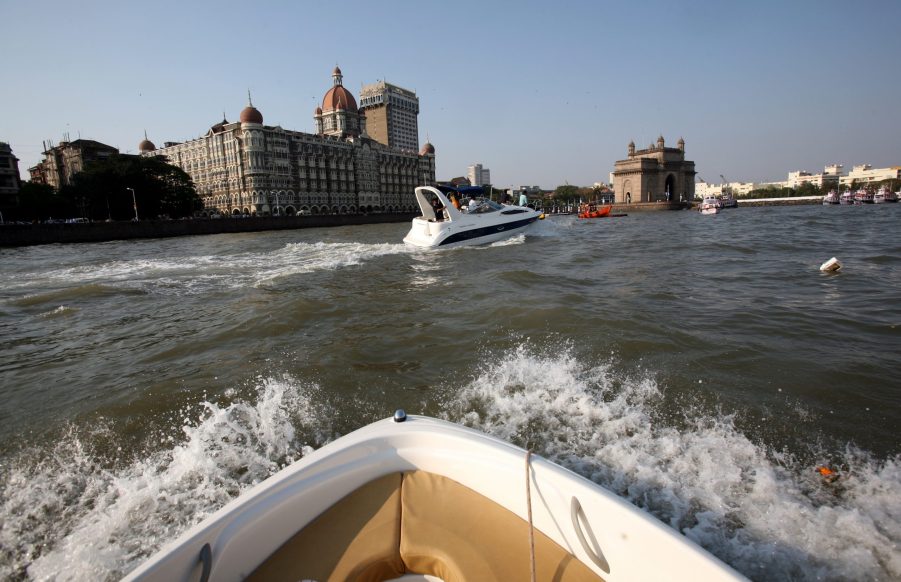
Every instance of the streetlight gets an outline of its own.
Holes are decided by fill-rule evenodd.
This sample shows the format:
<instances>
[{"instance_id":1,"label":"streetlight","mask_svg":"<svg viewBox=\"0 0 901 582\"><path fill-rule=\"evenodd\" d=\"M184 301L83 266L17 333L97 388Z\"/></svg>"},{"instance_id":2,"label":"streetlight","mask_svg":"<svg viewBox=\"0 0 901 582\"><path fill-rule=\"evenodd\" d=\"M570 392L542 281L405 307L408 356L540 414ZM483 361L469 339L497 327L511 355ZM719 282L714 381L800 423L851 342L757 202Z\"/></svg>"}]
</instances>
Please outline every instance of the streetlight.
<instances>
[{"instance_id":1,"label":"streetlight","mask_svg":"<svg viewBox=\"0 0 901 582\"><path fill-rule=\"evenodd\" d=\"M133 206L135 214L134 220L135 222L139 221L136 201L135 192L133 188L128 188L128 187L125 189L131 191L133 198Z\"/></svg>"}]
</instances>

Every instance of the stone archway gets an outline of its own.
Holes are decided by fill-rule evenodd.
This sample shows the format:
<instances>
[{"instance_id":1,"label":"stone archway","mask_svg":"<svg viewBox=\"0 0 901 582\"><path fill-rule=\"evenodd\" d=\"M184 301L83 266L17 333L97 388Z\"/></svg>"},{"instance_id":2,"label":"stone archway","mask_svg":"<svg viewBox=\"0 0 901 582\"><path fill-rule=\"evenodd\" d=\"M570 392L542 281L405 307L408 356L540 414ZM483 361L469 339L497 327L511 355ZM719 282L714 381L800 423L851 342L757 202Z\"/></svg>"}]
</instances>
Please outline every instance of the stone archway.
<instances>
[{"instance_id":1,"label":"stone archway","mask_svg":"<svg viewBox=\"0 0 901 582\"><path fill-rule=\"evenodd\" d=\"M676 180L674 174L668 174L665 181L664 188L664 196L666 201L671 201L674 197L676 189Z\"/></svg>"}]
</instances>

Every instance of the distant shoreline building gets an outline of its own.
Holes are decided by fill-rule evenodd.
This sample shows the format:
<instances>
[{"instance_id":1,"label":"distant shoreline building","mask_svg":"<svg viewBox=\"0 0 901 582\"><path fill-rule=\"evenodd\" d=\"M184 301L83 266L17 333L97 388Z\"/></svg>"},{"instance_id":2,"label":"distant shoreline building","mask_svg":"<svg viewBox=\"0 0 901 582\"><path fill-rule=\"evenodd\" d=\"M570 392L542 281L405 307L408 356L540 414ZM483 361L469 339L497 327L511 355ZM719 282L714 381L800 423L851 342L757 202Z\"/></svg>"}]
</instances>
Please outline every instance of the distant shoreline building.
<instances>
[{"instance_id":1,"label":"distant shoreline building","mask_svg":"<svg viewBox=\"0 0 901 582\"><path fill-rule=\"evenodd\" d=\"M201 137L182 143L167 142L161 149L146 139L138 146L143 156L163 156L189 174L205 206L205 213L244 215L342 214L364 212L414 212L417 207L413 191L418 185L435 183L435 147L427 142L420 152L394 148L371 139L367 133L368 116L359 109L353 96L344 86L341 70L337 66L333 72L333 84L314 113L315 135L263 124L263 115L251 102L241 111L238 122L222 121L214 125Z\"/></svg>"},{"instance_id":2,"label":"distant shoreline building","mask_svg":"<svg viewBox=\"0 0 901 582\"><path fill-rule=\"evenodd\" d=\"M901 179L901 166L895 166L887 168L873 168L868 163L855 166L848 174L844 174L842 164L830 164L825 167L822 173L814 174L805 170L800 170L789 172L786 180L777 182L732 182L720 184L713 184L702 181L696 184L696 195L701 198L720 195L729 190L736 197L745 196L754 190L790 188L795 189L807 183L814 185L823 190L862 188L871 183L886 180L894 180Z\"/></svg>"},{"instance_id":3,"label":"distant shoreline building","mask_svg":"<svg viewBox=\"0 0 901 582\"><path fill-rule=\"evenodd\" d=\"M852 183L860 187L868 183L892 179L901 179L901 166L894 166L887 168L873 168L868 164L862 164L853 167L851 171L845 176L841 176L841 185L851 187Z\"/></svg>"},{"instance_id":4,"label":"distant shoreline building","mask_svg":"<svg viewBox=\"0 0 901 582\"><path fill-rule=\"evenodd\" d=\"M467 176L471 186L482 186L491 184L490 169L482 167L482 164L475 164L468 167L467 172Z\"/></svg>"},{"instance_id":5,"label":"distant shoreline building","mask_svg":"<svg viewBox=\"0 0 901 582\"><path fill-rule=\"evenodd\" d=\"M18 206L18 194L21 187L21 180L18 165L18 160L13 153L11 146L8 143L0 142L0 211Z\"/></svg>"},{"instance_id":6,"label":"distant shoreline building","mask_svg":"<svg viewBox=\"0 0 901 582\"><path fill-rule=\"evenodd\" d=\"M55 146L45 143L44 160L33 167L29 168L30 180L36 183L46 184L57 190L63 186L71 184L74 175L84 170L89 163L96 161L101 161L119 153L117 148L93 140L83 139L78 139L72 142L64 141Z\"/></svg>"},{"instance_id":7,"label":"distant shoreline building","mask_svg":"<svg viewBox=\"0 0 901 582\"><path fill-rule=\"evenodd\" d=\"M694 177L696 173L694 162L685 160L685 142L680 137L677 148L667 148L663 137L659 136L656 147L652 144L646 149L636 151L634 141L628 144L628 159L616 161L613 176L615 203L628 204L667 201L686 201L694 198L695 188Z\"/></svg>"}]
</instances>

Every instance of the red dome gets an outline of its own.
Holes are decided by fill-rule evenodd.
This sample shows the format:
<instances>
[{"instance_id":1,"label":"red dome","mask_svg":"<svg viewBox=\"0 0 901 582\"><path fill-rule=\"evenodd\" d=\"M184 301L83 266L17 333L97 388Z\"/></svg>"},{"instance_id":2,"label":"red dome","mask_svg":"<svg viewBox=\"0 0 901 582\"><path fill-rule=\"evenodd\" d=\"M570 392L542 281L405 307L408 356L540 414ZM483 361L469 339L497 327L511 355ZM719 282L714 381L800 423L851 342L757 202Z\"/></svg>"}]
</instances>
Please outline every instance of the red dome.
<instances>
[{"instance_id":1,"label":"red dome","mask_svg":"<svg viewBox=\"0 0 901 582\"><path fill-rule=\"evenodd\" d=\"M341 85L336 85L329 90L324 96L322 106L322 111L344 110L346 111L357 112L357 105L354 97L348 90Z\"/></svg>"},{"instance_id":2,"label":"red dome","mask_svg":"<svg viewBox=\"0 0 901 582\"><path fill-rule=\"evenodd\" d=\"M434 146L430 143L426 142L422 148L420 152L420 155L433 155L435 154L435 150Z\"/></svg>"},{"instance_id":3,"label":"red dome","mask_svg":"<svg viewBox=\"0 0 901 582\"><path fill-rule=\"evenodd\" d=\"M145 139L140 142L139 147L139 151L144 152L149 152L155 150L156 146L149 140L145 138Z\"/></svg>"},{"instance_id":4,"label":"red dome","mask_svg":"<svg viewBox=\"0 0 901 582\"><path fill-rule=\"evenodd\" d=\"M260 111L251 105L249 105L243 109L240 114L240 123L248 123L263 124L263 117Z\"/></svg>"},{"instance_id":5,"label":"red dome","mask_svg":"<svg viewBox=\"0 0 901 582\"><path fill-rule=\"evenodd\" d=\"M321 115L322 113L322 108L317 106L314 113L316 114L314 115Z\"/></svg>"}]
</instances>

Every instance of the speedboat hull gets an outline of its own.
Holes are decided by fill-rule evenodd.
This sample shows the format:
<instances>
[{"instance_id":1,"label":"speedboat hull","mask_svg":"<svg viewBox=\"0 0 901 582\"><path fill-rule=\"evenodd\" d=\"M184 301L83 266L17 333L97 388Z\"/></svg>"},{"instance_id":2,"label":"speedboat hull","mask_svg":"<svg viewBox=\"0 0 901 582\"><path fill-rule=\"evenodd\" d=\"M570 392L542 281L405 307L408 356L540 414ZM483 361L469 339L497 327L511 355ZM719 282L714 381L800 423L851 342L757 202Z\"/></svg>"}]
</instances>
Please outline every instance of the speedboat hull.
<instances>
[{"instance_id":1,"label":"speedboat hull","mask_svg":"<svg viewBox=\"0 0 901 582\"><path fill-rule=\"evenodd\" d=\"M452 247L473 244L487 244L505 239L524 231L538 219L538 215L527 218L503 223L495 223L487 226L483 226L474 221L463 224L453 225L443 222L432 222L418 217L414 219L412 227L403 241L408 244L423 248Z\"/></svg>"},{"instance_id":2,"label":"speedboat hull","mask_svg":"<svg viewBox=\"0 0 901 582\"><path fill-rule=\"evenodd\" d=\"M403 240L407 244L421 248L445 248L454 246L487 244L505 239L523 232L543 216L541 212L530 208L510 205L503 205L488 201L484 201L470 210L458 209L443 190L433 187L416 187L416 196L423 215L413 219L411 228ZM439 203L441 210L436 211L432 203L436 199Z\"/></svg>"},{"instance_id":3,"label":"speedboat hull","mask_svg":"<svg viewBox=\"0 0 901 582\"><path fill-rule=\"evenodd\" d=\"M414 574L448 580L528 580L533 557L538 580L738 580L742 577L685 537L605 489L561 467L506 442L452 423L397 412L394 418L382 420L345 436L298 460L194 527L125 578L131 581L361 579L391 580Z\"/></svg>"}]
</instances>

